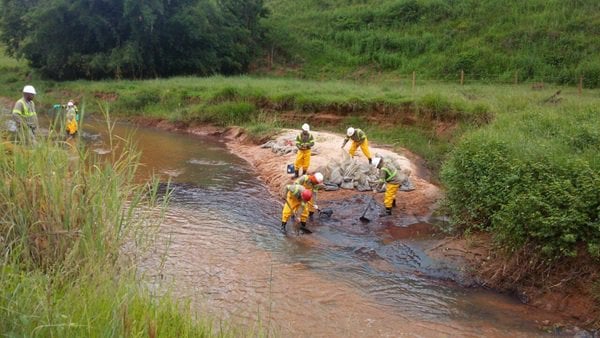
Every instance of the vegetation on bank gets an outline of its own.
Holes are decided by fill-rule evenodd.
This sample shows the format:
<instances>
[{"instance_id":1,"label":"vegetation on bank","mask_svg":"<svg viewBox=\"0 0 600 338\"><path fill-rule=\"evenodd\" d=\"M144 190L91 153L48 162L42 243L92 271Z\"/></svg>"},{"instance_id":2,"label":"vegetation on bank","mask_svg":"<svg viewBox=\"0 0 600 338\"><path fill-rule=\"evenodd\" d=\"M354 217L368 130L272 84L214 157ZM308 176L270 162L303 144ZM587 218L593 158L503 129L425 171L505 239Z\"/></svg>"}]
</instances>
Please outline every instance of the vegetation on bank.
<instances>
[{"instance_id":1,"label":"vegetation on bank","mask_svg":"<svg viewBox=\"0 0 600 338\"><path fill-rule=\"evenodd\" d=\"M215 331L212 323L192 312L189 304L176 302L169 294L158 295L150 292L137 280L135 268L136 260L152 242L152 237L167 198L157 198L157 182L152 180L145 184L134 183L134 177L138 164L139 153L132 147L132 141L110 141L113 152L108 155L89 154L80 143L76 145L39 139L39 144L32 146L23 146L7 141L7 135L3 135L0 145L0 244L1 251L0 260L0 331L5 336L92 337L127 336L198 337L218 335L227 336L232 330Z\"/></svg>"},{"instance_id":2,"label":"vegetation on bank","mask_svg":"<svg viewBox=\"0 0 600 338\"><path fill-rule=\"evenodd\" d=\"M509 1L487 0L375 0L367 1L345 0L267 0L266 4L273 14L265 20L270 33L275 67L280 67L291 76L304 76L315 78L367 77L382 72L395 77L407 77L415 70L419 77L457 81L463 70L467 79L485 80L494 83L510 83L526 81L541 81L574 85L582 78L585 87L600 87L600 6L600 2L593 0L568 1L552 0Z\"/></svg>"},{"instance_id":3,"label":"vegetation on bank","mask_svg":"<svg viewBox=\"0 0 600 338\"><path fill-rule=\"evenodd\" d=\"M0 5L0 40L5 44L10 55L26 59L32 68L46 77L57 80L129 78L138 79L162 76L185 75L235 74L246 72L249 65L259 53L263 38L263 29L259 22L267 13L261 0L188 0L156 1L106 0L98 2L82 0L32 0L24 2L19 0L1 0Z\"/></svg>"}]
</instances>

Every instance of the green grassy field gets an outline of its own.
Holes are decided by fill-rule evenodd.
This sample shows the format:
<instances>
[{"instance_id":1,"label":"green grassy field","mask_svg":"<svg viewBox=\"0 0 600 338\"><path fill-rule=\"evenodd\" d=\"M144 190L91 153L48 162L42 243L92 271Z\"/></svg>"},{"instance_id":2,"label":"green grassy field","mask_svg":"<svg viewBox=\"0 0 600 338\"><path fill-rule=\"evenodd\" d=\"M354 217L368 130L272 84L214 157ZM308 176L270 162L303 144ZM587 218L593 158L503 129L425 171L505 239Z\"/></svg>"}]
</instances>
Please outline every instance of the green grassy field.
<instances>
[{"instance_id":1,"label":"green grassy field","mask_svg":"<svg viewBox=\"0 0 600 338\"><path fill-rule=\"evenodd\" d=\"M584 0L572 2L536 0L532 1L460 0L450 2L438 0L268 0L267 4L273 14L265 21L271 29L274 67L280 72L292 77L328 78L363 78L382 73L397 77L408 77L414 70L423 78L457 81L462 70L468 79L476 79L493 83L513 83L516 77L518 81L541 81L575 85L582 75L586 87L600 87L600 62L597 57L600 53L600 4L593 0Z\"/></svg>"}]
</instances>

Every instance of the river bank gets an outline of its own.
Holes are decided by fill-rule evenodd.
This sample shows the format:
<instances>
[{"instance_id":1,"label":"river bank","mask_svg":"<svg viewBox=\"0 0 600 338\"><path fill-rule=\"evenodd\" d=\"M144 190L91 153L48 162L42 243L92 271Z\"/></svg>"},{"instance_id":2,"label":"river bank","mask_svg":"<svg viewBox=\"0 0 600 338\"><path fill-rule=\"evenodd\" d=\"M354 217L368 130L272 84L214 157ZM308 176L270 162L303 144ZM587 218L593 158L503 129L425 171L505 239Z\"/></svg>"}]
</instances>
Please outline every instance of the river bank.
<instances>
[{"instance_id":1,"label":"river bank","mask_svg":"<svg viewBox=\"0 0 600 338\"><path fill-rule=\"evenodd\" d=\"M565 333L578 332L578 327L593 328L594 308L593 300L586 294L582 294L579 287L567 286L559 289L537 290L532 286L520 292L504 287L495 288L488 273L493 270L500 271L503 267L498 257L495 257L491 248L491 238L485 234L476 234L459 238L443 234L430 224L419 220L429 220L432 212L442 197L441 189L426 180L428 174L414 164L416 156L405 150L395 153L385 146L372 144L372 152L392 152L413 171L411 177L416 189L410 192L399 192L400 202L396 215L377 229L385 240L391 241L427 235L435 241L427 251L432 258L443 260L456 267L461 271L461 277L453 281L467 287L483 286L514 294L524 304L521 315L535 321L541 330ZM256 168L258 176L266 184L273 196L279 196L281 187L291 182L290 175L285 173L286 163L292 163L295 155L291 154L280 156L269 149L263 148L240 128L224 128L202 125L173 124L168 121L137 119L136 123L161 129L198 135L222 137L231 151L246 160ZM326 163L331 156L338 156L343 137L335 134L316 132L316 138L320 146L315 149L317 153L312 159L311 168L316 168ZM353 195L362 194L356 191L340 190L321 194L321 205L331 201L343 200ZM286 138L294 136L296 131L285 131L276 136ZM394 221L408 226L399 227L393 225ZM359 205L355 208L362 210L365 205ZM381 202L383 195L375 197ZM357 201L367 201L366 197Z\"/></svg>"}]
</instances>

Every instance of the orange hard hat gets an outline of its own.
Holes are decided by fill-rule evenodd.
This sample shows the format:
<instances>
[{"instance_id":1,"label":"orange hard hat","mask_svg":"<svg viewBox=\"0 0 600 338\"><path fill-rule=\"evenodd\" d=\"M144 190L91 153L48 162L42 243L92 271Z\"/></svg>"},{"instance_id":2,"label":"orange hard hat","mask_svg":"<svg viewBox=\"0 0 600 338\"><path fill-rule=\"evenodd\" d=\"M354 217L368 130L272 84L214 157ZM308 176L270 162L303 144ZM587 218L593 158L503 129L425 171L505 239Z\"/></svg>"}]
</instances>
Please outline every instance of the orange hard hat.
<instances>
[{"instance_id":1,"label":"orange hard hat","mask_svg":"<svg viewBox=\"0 0 600 338\"><path fill-rule=\"evenodd\" d=\"M301 194L302 199L306 202L310 201L312 197L312 193L311 190L307 189L305 189Z\"/></svg>"}]
</instances>

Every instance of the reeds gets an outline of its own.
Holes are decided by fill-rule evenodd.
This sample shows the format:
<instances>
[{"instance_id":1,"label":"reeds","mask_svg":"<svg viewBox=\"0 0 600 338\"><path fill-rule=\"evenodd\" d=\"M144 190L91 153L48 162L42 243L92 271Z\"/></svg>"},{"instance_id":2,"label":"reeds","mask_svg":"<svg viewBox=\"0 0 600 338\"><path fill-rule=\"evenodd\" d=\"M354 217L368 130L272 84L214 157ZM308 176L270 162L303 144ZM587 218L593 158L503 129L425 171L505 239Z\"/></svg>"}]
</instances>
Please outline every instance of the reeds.
<instances>
[{"instance_id":1,"label":"reeds","mask_svg":"<svg viewBox=\"0 0 600 338\"><path fill-rule=\"evenodd\" d=\"M153 179L141 184L134 180L138 166L139 154L130 138L120 138L112 134L112 127L107 110L101 107L107 122L109 143L112 151L109 155L91 155L82 139L74 144L39 137L35 145L16 144L6 141L0 144L0 333L10 336L90 337L130 336L197 337L217 335L226 336L225 330L214 333L212 323L197 317L189 303L175 301L166 290L157 295L150 292L135 274L136 259L153 243L152 238L167 202L169 195L157 196L158 182Z\"/></svg>"}]
</instances>

